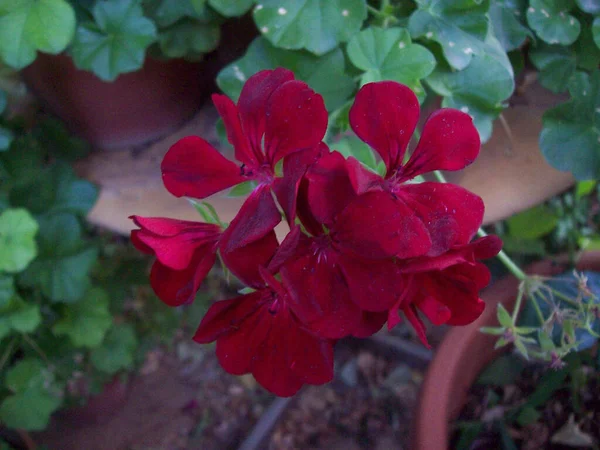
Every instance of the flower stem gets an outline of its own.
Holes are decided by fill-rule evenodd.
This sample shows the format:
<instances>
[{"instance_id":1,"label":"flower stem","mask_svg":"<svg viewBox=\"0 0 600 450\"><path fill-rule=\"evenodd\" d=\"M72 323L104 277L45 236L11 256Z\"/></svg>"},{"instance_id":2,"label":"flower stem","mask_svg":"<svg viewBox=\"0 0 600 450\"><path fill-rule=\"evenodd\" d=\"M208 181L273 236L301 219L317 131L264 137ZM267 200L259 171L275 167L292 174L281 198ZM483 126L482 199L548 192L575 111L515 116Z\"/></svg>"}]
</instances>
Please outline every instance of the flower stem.
<instances>
[{"instance_id":1,"label":"flower stem","mask_svg":"<svg viewBox=\"0 0 600 450\"><path fill-rule=\"evenodd\" d=\"M497 257L512 274L518 279L522 281L526 279L527 275L523 271L502 249L498 254ZM433 172L436 179L440 182L445 183L447 182L443 174L438 170ZM479 237L484 237L488 234L480 227L477 233Z\"/></svg>"},{"instance_id":2,"label":"flower stem","mask_svg":"<svg viewBox=\"0 0 600 450\"><path fill-rule=\"evenodd\" d=\"M521 306L524 295L524 289L522 283L519 287L518 294L515 305L512 312L512 319L513 327L517 322L518 315L521 309Z\"/></svg>"}]
</instances>

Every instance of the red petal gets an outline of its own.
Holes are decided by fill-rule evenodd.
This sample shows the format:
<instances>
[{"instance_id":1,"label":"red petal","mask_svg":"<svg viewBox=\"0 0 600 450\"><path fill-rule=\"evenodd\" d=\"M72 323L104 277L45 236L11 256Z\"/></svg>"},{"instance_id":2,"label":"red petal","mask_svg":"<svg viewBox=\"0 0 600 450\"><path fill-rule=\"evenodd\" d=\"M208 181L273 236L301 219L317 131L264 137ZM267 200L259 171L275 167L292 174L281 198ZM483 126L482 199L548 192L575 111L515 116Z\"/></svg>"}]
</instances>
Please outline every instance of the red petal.
<instances>
[{"instance_id":1,"label":"red petal","mask_svg":"<svg viewBox=\"0 0 600 450\"><path fill-rule=\"evenodd\" d=\"M401 202L397 201L387 192L377 191L361 195L339 214L331 231L340 248L366 258L381 259L393 256L403 258L414 257L427 253L431 245L430 238L424 225L414 213Z\"/></svg>"},{"instance_id":2,"label":"red petal","mask_svg":"<svg viewBox=\"0 0 600 450\"><path fill-rule=\"evenodd\" d=\"M193 338L198 343L204 344L216 340L219 336L238 329L243 321L260 307L263 291L259 290L248 294L231 299L213 303L203 318Z\"/></svg>"},{"instance_id":3,"label":"red petal","mask_svg":"<svg viewBox=\"0 0 600 450\"><path fill-rule=\"evenodd\" d=\"M301 230L299 226L295 226L286 236L268 265L268 271L271 273L278 273L282 265L289 261L294 260L305 255L309 251L309 247L312 241Z\"/></svg>"},{"instance_id":4,"label":"red petal","mask_svg":"<svg viewBox=\"0 0 600 450\"><path fill-rule=\"evenodd\" d=\"M449 308L441 302L434 297L430 296L425 296L418 302L417 306L425 315L429 319L432 324L436 325L440 325L445 323L449 320L451 316L451 312Z\"/></svg>"},{"instance_id":5,"label":"red petal","mask_svg":"<svg viewBox=\"0 0 600 450\"><path fill-rule=\"evenodd\" d=\"M306 176L308 183L307 199L313 216L321 223L329 226L333 223L334 219L356 196L355 192L350 180L346 160L339 152L332 152L323 156L307 171Z\"/></svg>"},{"instance_id":6,"label":"red petal","mask_svg":"<svg viewBox=\"0 0 600 450\"><path fill-rule=\"evenodd\" d=\"M352 335L358 338L366 338L371 336L381 330L388 318L388 312L375 312L363 311L361 323L359 325Z\"/></svg>"},{"instance_id":7,"label":"red petal","mask_svg":"<svg viewBox=\"0 0 600 450\"><path fill-rule=\"evenodd\" d=\"M294 75L291 71L281 68L273 70L264 70L257 73L247 80L240 94L237 106L240 119L245 133L248 138L255 153L262 148L262 140L265 130L266 116L268 100L276 89L281 85L286 82L294 79Z\"/></svg>"},{"instance_id":8,"label":"red petal","mask_svg":"<svg viewBox=\"0 0 600 450\"><path fill-rule=\"evenodd\" d=\"M296 208L298 192L300 184L309 166L319 159L320 155L328 152L327 145L323 144L316 147L293 153L284 158L283 169L284 176L274 180L272 187L279 203L284 211L288 224L290 227L294 224L296 217Z\"/></svg>"},{"instance_id":9,"label":"red petal","mask_svg":"<svg viewBox=\"0 0 600 450\"><path fill-rule=\"evenodd\" d=\"M183 270L189 265L197 248L210 244L215 244L220 236L220 229L218 225L164 218L146 218L138 216L132 216L135 223L142 228L136 235L136 240L140 241L153 251L163 265L176 270Z\"/></svg>"},{"instance_id":10,"label":"red petal","mask_svg":"<svg viewBox=\"0 0 600 450\"><path fill-rule=\"evenodd\" d=\"M251 243L260 239L272 231L281 220L281 215L272 196L270 186L266 185L260 185L254 190L246 200L233 220L223 234L221 240L220 247L222 251L228 253L239 248L244 247Z\"/></svg>"},{"instance_id":11,"label":"red petal","mask_svg":"<svg viewBox=\"0 0 600 450\"><path fill-rule=\"evenodd\" d=\"M281 159L289 153L303 149L317 147L324 136L327 128L328 116L322 97L311 89L304 82L293 80L283 84L275 90L269 99L266 111L267 117L264 141L266 158L273 166Z\"/></svg>"},{"instance_id":12,"label":"red petal","mask_svg":"<svg viewBox=\"0 0 600 450\"><path fill-rule=\"evenodd\" d=\"M350 180L354 189L357 194L361 194L373 189L381 189L382 184L384 183L384 179L377 174L367 169L357 160L353 157L347 158L347 164Z\"/></svg>"},{"instance_id":13,"label":"red petal","mask_svg":"<svg viewBox=\"0 0 600 450\"><path fill-rule=\"evenodd\" d=\"M174 270L162 264L158 260L153 264L150 276L150 282L157 296L165 303L170 306L178 306L192 302L202 282L214 264L216 257L211 245L204 248L200 248L195 252L194 257L187 268L183 270Z\"/></svg>"},{"instance_id":14,"label":"red petal","mask_svg":"<svg viewBox=\"0 0 600 450\"><path fill-rule=\"evenodd\" d=\"M416 331L417 335L425 347L431 348L427 340L426 334L426 330L425 326L423 322L419 317L417 309L414 305L410 305L404 308L403 307L403 312L408 320Z\"/></svg>"},{"instance_id":15,"label":"red petal","mask_svg":"<svg viewBox=\"0 0 600 450\"><path fill-rule=\"evenodd\" d=\"M404 184L394 192L417 215L427 229L431 238L432 245L428 255L433 256L440 255L454 246L468 243L480 227L483 219L484 205L480 197L459 186L447 183L426 182L418 184Z\"/></svg>"},{"instance_id":16,"label":"red petal","mask_svg":"<svg viewBox=\"0 0 600 450\"><path fill-rule=\"evenodd\" d=\"M171 147L163 159L161 167L164 185L169 192L178 197L187 196L202 199L247 180L241 174L240 168L233 162L224 157L206 141L196 136L189 136L180 140Z\"/></svg>"},{"instance_id":17,"label":"red petal","mask_svg":"<svg viewBox=\"0 0 600 450\"><path fill-rule=\"evenodd\" d=\"M238 248L230 252L226 252L222 250L220 254L224 264L231 272L247 286L258 287L264 284L259 272L259 267L267 265L277 250L278 246L278 242L274 231L271 231L261 238L243 247Z\"/></svg>"},{"instance_id":18,"label":"red petal","mask_svg":"<svg viewBox=\"0 0 600 450\"><path fill-rule=\"evenodd\" d=\"M219 113L224 123L227 133L228 140L235 150L235 156L237 160L252 167L259 167L262 163L264 159L261 152L256 152L251 147L247 137L243 131L237 108L232 100L224 95L214 94L212 96L213 102Z\"/></svg>"},{"instance_id":19,"label":"red petal","mask_svg":"<svg viewBox=\"0 0 600 450\"><path fill-rule=\"evenodd\" d=\"M396 301L405 287L405 284L399 268L392 260L371 260L367 261L349 257L342 257L339 262L350 290L352 300L363 310L375 312L387 311Z\"/></svg>"},{"instance_id":20,"label":"red petal","mask_svg":"<svg viewBox=\"0 0 600 450\"><path fill-rule=\"evenodd\" d=\"M480 139L478 131L473 124L472 119L468 114L452 109L441 109L430 115L424 126L421 138L409 161L402 169L402 174L407 178L412 178L418 175L436 170L446 170L453 171L462 169L472 163L478 155L480 147Z\"/></svg>"},{"instance_id":21,"label":"red petal","mask_svg":"<svg viewBox=\"0 0 600 450\"><path fill-rule=\"evenodd\" d=\"M420 109L418 99L408 87L392 81L365 84L359 91L349 113L350 124L356 135L379 153L386 165L388 172L401 166L406 149L418 122Z\"/></svg>"},{"instance_id":22,"label":"red petal","mask_svg":"<svg viewBox=\"0 0 600 450\"><path fill-rule=\"evenodd\" d=\"M131 233L130 238L131 242L136 249L143 253L153 255L154 253L153 249L148 246L140 240L139 235L140 230L135 229L137 230L132 230Z\"/></svg>"},{"instance_id":23,"label":"red petal","mask_svg":"<svg viewBox=\"0 0 600 450\"><path fill-rule=\"evenodd\" d=\"M358 307L351 301L348 288L339 269L336 265L336 255L330 250L317 255L311 254L289 263L281 269L282 279L287 287L290 294L290 306L299 319L318 335L325 338L336 339L350 335L357 326L361 318L361 313Z\"/></svg>"},{"instance_id":24,"label":"red petal","mask_svg":"<svg viewBox=\"0 0 600 450\"><path fill-rule=\"evenodd\" d=\"M474 250L474 257L477 259L488 259L496 256L502 249L503 242L499 237L494 235L490 235L481 238L469 244L472 245Z\"/></svg>"}]
</instances>

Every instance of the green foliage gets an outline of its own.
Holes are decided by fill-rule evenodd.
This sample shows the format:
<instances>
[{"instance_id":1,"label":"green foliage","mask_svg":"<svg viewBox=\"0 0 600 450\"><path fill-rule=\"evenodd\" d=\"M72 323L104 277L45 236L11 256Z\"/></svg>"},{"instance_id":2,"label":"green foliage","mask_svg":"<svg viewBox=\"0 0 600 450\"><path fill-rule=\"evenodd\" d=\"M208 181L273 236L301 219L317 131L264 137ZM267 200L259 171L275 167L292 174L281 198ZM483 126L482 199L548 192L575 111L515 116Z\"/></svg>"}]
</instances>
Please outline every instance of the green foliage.
<instances>
[{"instance_id":1,"label":"green foliage","mask_svg":"<svg viewBox=\"0 0 600 450\"><path fill-rule=\"evenodd\" d=\"M242 15L246 13L251 7L255 0L208 0L208 4L219 13L226 17L237 17Z\"/></svg>"},{"instance_id":2,"label":"green foliage","mask_svg":"<svg viewBox=\"0 0 600 450\"><path fill-rule=\"evenodd\" d=\"M28 211L24 209L7 209L0 216L0 271L12 273L19 272L25 269L37 255L37 249L35 240L35 236L38 231L38 224Z\"/></svg>"},{"instance_id":3,"label":"green foliage","mask_svg":"<svg viewBox=\"0 0 600 450\"><path fill-rule=\"evenodd\" d=\"M559 218L549 206L545 205L539 205L513 216L507 220L508 228L511 236L524 239L535 239L543 236L551 232L558 225Z\"/></svg>"},{"instance_id":4,"label":"green foliage","mask_svg":"<svg viewBox=\"0 0 600 450\"><path fill-rule=\"evenodd\" d=\"M97 369L110 374L114 374L121 370L129 369L133 368L135 351L138 345L136 334L132 325L128 324L121 324L111 328L100 346L96 347L91 353L91 362Z\"/></svg>"},{"instance_id":5,"label":"green foliage","mask_svg":"<svg viewBox=\"0 0 600 450\"><path fill-rule=\"evenodd\" d=\"M575 7L575 0L530 0L530 6L527 11L527 20L530 26L542 40L550 44L570 45L576 40L579 35L581 28L579 21L574 16L568 13Z\"/></svg>"},{"instance_id":6,"label":"green foliage","mask_svg":"<svg viewBox=\"0 0 600 450\"><path fill-rule=\"evenodd\" d=\"M77 68L93 71L101 80L112 81L120 74L137 70L142 67L147 47L157 39L157 30L153 22L144 16L142 8L138 0L107 0L95 4L92 13L94 21L84 22L79 25L70 52Z\"/></svg>"},{"instance_id":7,"label":"green foliage","mask_svg":"<svg viewBox=\"0 0 600 450\"><path fill-rule=\"evenodd\" d=\"M377 165L377 160L374 153L369 146L355 136L347 136L332 144L331 148L337 151L347 158L350 157L354 157L367 168L376 171Z\"/></svg>"},{"instance_id":8,"label":"green foliage","mask_svg":"<svg viewBox=\"0 0 600 450\"><path fill-rule=\"evenodd\" d=\"M75 13L71 6L64 0L0 0L0 58L7 64L16 69L22 69L34 61L37 51L54 54L60 53L70 44L75 28Z\"/></svg>"},{"instance_id":9,"label":"green foliage","mask_svg":"<svg viewBox=\"0 0 600 450\"><path fill-rule=\"evenodd\" d=\"M582 180L600 178L600 132L598 126L600 119L600 72L596 71L590 76L580 71L569 80L569 91L571 97L569 101L549 110L544 114L542 130L539 143L543 154L550 164L560 170L571 171L577 179Z\"/></svg>"},{"instance_id":10,"label":"green foliage","mask_svg":"<svg viewBox=\"0 0 600 450\"><path fill-rule=\"evenodd\" d=\"M322 55L334 49L339 43L347 41L353 35L360 30L361 26L367 15L366 2L362 0L264 0L254 10L254 19L260 32L275 46L286 49L305 49L317 55Z\"/></svg>"},{"instance_id":11,"label":"green foliage","mask_svg":"<svg viewBox=\"0 0 600 450\"><path fill-rule=\"evenodd\" d=\"M532 37L533 33L526 27L522 20L526 10L526 0L498 0L491 3L489 13L490 19L493 27L494 33L505 51L509 52L520 48L528 37Z\"/></svg>"}]
</instances>

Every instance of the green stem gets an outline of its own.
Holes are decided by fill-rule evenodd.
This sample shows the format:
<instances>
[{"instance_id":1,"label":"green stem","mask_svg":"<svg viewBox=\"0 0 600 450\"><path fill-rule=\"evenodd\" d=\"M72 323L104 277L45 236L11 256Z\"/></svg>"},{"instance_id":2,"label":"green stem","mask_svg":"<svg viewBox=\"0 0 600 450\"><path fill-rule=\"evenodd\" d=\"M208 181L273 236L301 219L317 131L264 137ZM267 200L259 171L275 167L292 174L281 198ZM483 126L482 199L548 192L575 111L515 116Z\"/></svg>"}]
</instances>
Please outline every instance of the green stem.
<instances>
[{"instance_id":1,"label":"green stem","mask_svg":"<svg viewBox=\"0 0 600 450\"><path fill-rule=\"evenodd\" d=\"M522 286L522 284L519 288L518 295L516 301L515 306L512 313L512 323L516 325L517 321L518 315L521 309L521 306L524 295L524 290Z\"/></svg>"},{"instance_id":2,"label":"green stem","mask_svg":"<svg viewBox=\"0 0 600 450\"><path fill-rule=\"evenodd\" d=\"M518 279L522 281L526 279L527 275L523 271L502 249L498 254L497 257L512 274ZM445 183L447 182L443 174L438 170L433 172L436 179L440 182ZM479 237L484 237L488 234L480 227L477 233Z\"/></svg>"},{"instance_id":3,"label":"green stem","mask_svg":"<svg viewBox=\"0 0 600 450\"><path fill-rule=\"evenodd\" d=\"M536 314L540 322L540 326L542 326L546 323L546 319L544 318L543 313L540 307L536 297L536 293L529 298L532 303L536 312Z\"/></svg>"},{"instance_id":4,"label":"green stem","mask_svg":"<svg viewBox=\"0 0 600 450\"><path fill-rule=\"evenodd\" d=\"M26 334L22 333L21 335L25 342L27 342L38 355L45 361L48 366L52 365L51 364L47 356L37 344L34 340L33 340Z\"/></svg>"},{"instance_id":5,"label":"green stem","mask_svg":"<svg viewBox=\"0 0 600 450\"><path fill-rule=\"evenodd\" d=\"M12 353L14 347L17 340L17 338L16 337L11 340L6 349L0 360L0 372L4 367L4 366L8 360L8 359Z\"/></svg>"}]
</instances>

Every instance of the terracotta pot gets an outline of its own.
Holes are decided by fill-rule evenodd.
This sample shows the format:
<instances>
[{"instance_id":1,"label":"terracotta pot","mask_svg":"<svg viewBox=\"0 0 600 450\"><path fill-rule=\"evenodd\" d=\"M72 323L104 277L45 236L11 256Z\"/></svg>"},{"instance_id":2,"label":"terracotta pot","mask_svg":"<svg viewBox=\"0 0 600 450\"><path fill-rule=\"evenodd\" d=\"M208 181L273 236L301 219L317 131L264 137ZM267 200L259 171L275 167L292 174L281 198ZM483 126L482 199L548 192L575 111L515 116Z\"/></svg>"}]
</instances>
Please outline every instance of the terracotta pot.
<instances>
[{"instance_id":1,"label":"terracotta pot","mask_svg":"<svg viewBox=\"0 0 600 450\"><path fill-rule=\"evenodd\" d=\"M89 141L98 148L111 149L140 145L160 138L178 128L199 109L203 101L213 89L214 69L208 70L205 63L193 63L181 60L158 61L147 57L143 67L139 71L120 75L114 82L104 82L90 72L77 69L69 56L63 54L54 56L40 53L34 63L22 71L23 79L48 111L63 119L72 131Z\"/></svg>"},{"instance_id":2,"label":"terracotta pot","mask_svg":"<svg viewBox=\"0 0 600 450\"><path fill-rule=\"evenodd\" d=\"M486 309L480 318L470 326L453 328L446 335L427 371L422 387L413 430L412 448L419 450L444 450L449 448L449 422L456 419L467 398L468 391L483 368L506 349L494 350L497 337L483 334L478 330L484 326L497 326L496 313L496 305L502 302L510 312L514 304L519 281L511 276L497 282L484 292L482 296L486 303ZM546 260L531 266L526 272L549 276L556 275L565 270L564 259L556 261ZM582 257L578 265L579 270L600 270L600 252L588 252Z\"/></svg>"}]
</instances>

